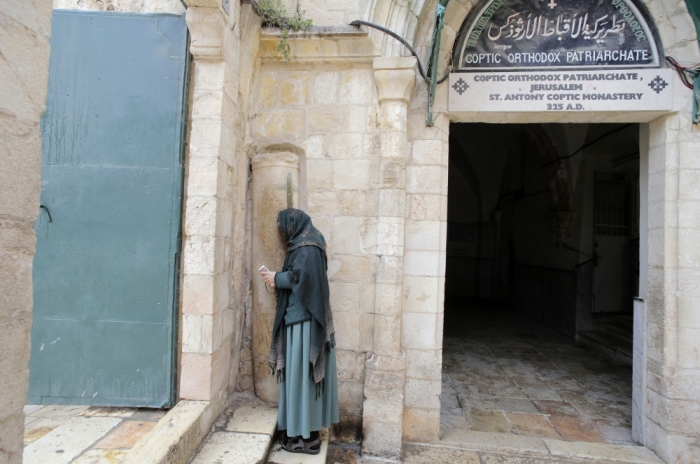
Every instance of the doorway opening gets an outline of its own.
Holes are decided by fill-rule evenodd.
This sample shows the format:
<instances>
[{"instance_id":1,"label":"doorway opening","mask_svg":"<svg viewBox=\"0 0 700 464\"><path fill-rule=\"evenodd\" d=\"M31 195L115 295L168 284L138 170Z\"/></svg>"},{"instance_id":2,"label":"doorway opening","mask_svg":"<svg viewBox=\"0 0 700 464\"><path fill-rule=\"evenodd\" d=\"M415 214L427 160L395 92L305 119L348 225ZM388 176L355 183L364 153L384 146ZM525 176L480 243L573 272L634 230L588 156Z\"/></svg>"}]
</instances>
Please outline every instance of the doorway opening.
<instances>
[{"instance_id":1,"label":"doorway opening","mask_svg":"<svg viewBox=\"0 0 700 464\"><path fill-rule=\"evenodd\" d=\"M639 124L499 124L455 123L450 126L450 152L441 428L442 435L464 431L494 432L563 440L632 445L632 363L633 299L639 292Z\"/></svg>"}]
</instances>

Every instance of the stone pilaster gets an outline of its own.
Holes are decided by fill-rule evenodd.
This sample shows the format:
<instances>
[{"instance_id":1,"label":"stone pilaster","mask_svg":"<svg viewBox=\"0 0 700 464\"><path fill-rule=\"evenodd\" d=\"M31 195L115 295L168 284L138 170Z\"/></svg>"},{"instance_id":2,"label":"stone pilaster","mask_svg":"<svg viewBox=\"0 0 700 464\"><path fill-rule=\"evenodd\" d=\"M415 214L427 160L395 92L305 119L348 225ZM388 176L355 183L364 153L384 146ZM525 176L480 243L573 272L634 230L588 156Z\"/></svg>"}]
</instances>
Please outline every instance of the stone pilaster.
<instances>
[{"instance_id":1,"label":"stone pilaster","mask_svg":"<svg viewBox=\"0 0 700 464\"><path fill-rule=\"evenodd\" d=\"M191 52L193 56L190 85L190 111L188 125L187 162L187 187L184 214L184 244L182 268L181 307L182 347L179 392L181 399L220 401L229 377L231 351L222 328L225 312L229 303L227 248L232 226L231 184L228 179L232 176L233 168L227 159L223 144L225 127L223 123L224 105L225 63L221 50L223 19L218 8L191 7L187 11L186 18L191 37Z\"/></svg>"},{"instance_id":2,"label":"stone pilaster","mask_svg":"<svg viewBox=\"0 0 700 464\"><path fill-rule=\"evenodd\" d=\"M374 74L380 105L380 174L378 194L379 200L377 224L377 253L380 259L376 282L374 339L372 353L366 364L363 423L363 453L398 460L401 455L405 378L405 358L401 344L403 264L406 186L407 140L406 132L408 103L414 89L416 77L416 61L412 58L375 58L374 63Z\"/></svg>"}]
</instances>

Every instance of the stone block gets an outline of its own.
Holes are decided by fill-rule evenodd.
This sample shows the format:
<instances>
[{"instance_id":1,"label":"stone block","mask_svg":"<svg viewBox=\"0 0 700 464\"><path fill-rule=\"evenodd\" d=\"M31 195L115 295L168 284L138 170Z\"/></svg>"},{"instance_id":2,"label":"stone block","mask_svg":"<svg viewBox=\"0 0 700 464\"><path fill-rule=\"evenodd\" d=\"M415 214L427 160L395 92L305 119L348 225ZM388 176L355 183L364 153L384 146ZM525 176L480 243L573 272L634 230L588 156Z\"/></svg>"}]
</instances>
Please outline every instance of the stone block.
<instances>
[{"instance_id":1,"label":"stone block","mask_svg":"<svg viewBox=\"0 0 700 464\"><path fill-rule=\"evenodd\" d=\"M297 139L303 137L306 132L306 115L304 110L293 110L272 110L261 113L252 123L252 135L255 137L280 138L289 137Z\"/></svg>"},{"instance_id":2,"label":"stone block","mask_svg":"<svg viewBox=\"0 0 700 464\"><path fill-rule=\"evenodd\" d=\"M402 424L391 424L365 419L363 422L363 435L362 450L363 454L372 456L373 455L385 458L392 458L399 459L401 454L402 442Z\"/></svg>"},{"instance_id":3,"label":"stone block","mask_svg":"<svg viewBox=\"0 0 700 464\"><path fill-rule=\"evenodd\" d=\"M330 107L309 108L309 131L312 133L327 133L338 132L344 128L343 121L343 116L342 109L334 106ZM333 145L332 140L328 145L332 149Z\"/></svg>"},{"instance_id":4,"label":"stone block","mask_svg":"<svg viewBox=\"0 0 700 464\"><path fill-rule=\"evenodd\" d=\"M694 295L682 294L678 294L678 326L680 329L687 328L700 328L700 296Z\"/></svg>"},{"instance_id":5,"label":"stone block","mask_svg":"<svg viewBox=\"0 0 700 464\"><path fill-rule=\"evenodd\" d=\"M437 350L406 350L406 374L408 378L431 380L440 380L442 376L442 360L441 351Z\"/></svg>"},{"instance_id":6,"label":"stone block","mask_svg":"<svg viewBox=\"0 0 700 464\"><path fill-rule=\"evenodd\" d=\"M261 460L267 453L271 439L269 435L265 434L245 433L237 433L218 431L209 436L202 448L193 459L192 464L223 463L254 463L261 462Z\"/></svg>"},{"instance_id":7,"label":"stone block","mask_svg":"<svg viewBox=\"0 0 700 464\"><path fill-rule=\"evenodd\" d=\"M277 421L277 409L275 408L260 406L240 406L234 413L234 415L227 425L225 430L232 432L255 433L261 433L273 436L276 429Z\"/></svg>"},{"instance_id":8,"label":"stone block","mask_svg":"<svg viewBox=\"0 0 700 464\"><path fill-rule=\"evenodd\" d=\"M332 281L329 282L330 290L330 300L333 313L340 312L362 312L360 302L362 293L360 291L362 284L346 282Z\"/></svg>"},{"instance_id":9,"label":"stone block","mask_svg":"<svg viewBox=\"0 0 700 464\"><path fill-rule=\"evenodd\" d=\"M379 205L378 216L383 217L396 217L401 218L405 217L406 201L406 194L404 189L386 189L382 188L379 192Z\"/></svg>"},{"instance_id":10,"label":"stone block","mask_svg":"<svg viewBox=\"0 0 700 464\"><path fill-rule=\"evenodd\" d=\"M403 402L399 400L392 400L381 397L374 397L365 399L363 406L363 419L371 421L378 421L386 423L397 423L402 416L403 408Z\"/></svg>"},{"instance_id":11,"label":"stone block","mask_svg":"<svg viewBox=\"0 0 700 464\"><path fill-rule=\"evenodd\" d=\"M414 195L409 195L409 218L414 220L431 221L436 221L444 219L441 214L442 208L443 197L439 195L430 195L416 194Z\"/></svg>"},{"instance_id":12,"label":"stone block","mask_svg":"<svg viewBox=\"0 0 700 464\"><path fill-rule=\"evenodd\" d=\"M380 168L380 187L383 189L405 189L405 161L401 159L382 159L379 164Z\"/></svg>"},{"instance_id":13,"label":"stone block","mask_svg":"<svg viewBox=\"0 0 700 464\"><path fill-rule=\"evenodd\" d=\"M376 314L391 316L400 316L402 309L402 287L398 284L386 284L378 283L376 286L376 303L375 308Z\"/></svg>"},{"instance_id":14,"label":"stone block","mask_svg":"<svg viewBox=\"0 0 700 464\"><path fill-rule=\"evenodd\" d=\"M338 194L334 191L312 191L307 194L308 207L307 212L312 216L328 216L337 213L338 207Z\"/></svg>"},{"instance_id":15,"label":"stone block","mask_svg":"<svg viewBox=\"0 0 700 464\"><path fill-rule=\"evenodd\" d=\"M350 132L355 132L362 133L366 131L368 119L367 110L367 106L344 106L344 121L345 129Z\"/></svg>"},{"instance_id":16,"label":"stone block","mask_svg":"<svg viewBox=\"0 0 700 464\"><path fill-rule=\"evenodd\" d=\"M336 331L336 345L339 350L349 350L360 351L361 324L361 314L354 312L335 312L333 315L334 323Z\"/></svg>"},{"instance_id":17,"label":"stone block","mask_svg":"<svg viewBox=\"0 0 700 464\"><path fill-rule=\"evenodd\" d=\"M408 193L421 194L440 194L442 189L442 168L438 166L408 166L406 169L406 189Z\"/></svg>"},{"instance_id":18,"label":"stone block","mask_svg":"<svg viewBox=\"0 0 700 464\"><path fill-rule=\"evenodd\" d=\"M381 138L380 134L372 133L363 135L363 156L368 158L372 158L379 157L381 152Z\"/></svg>"},{"instance_id":19,"label":"stone block","mask_svg":"<svg viewBox=\"0 0 700 464\"><path fill-rule=\"evenodd\" d=\"M210 119L195 119L190 122L189 147L191 157L201 156L203 152L209 154L208 150L218 150L221 142L221 133L223 125L220 120Z\"/></svg>"},{"instance_id":20,"label":"stone block","mask_svg":"<svg viewBox=\"0 0 700 464\"><path fill-rule=\"evenodd\" d=\"M682 200L678 202L678 227L684 229L700 229L700 211L700 201L690 201ZM663 223L658 225L662 227Z\"/></svg>"},{"instance_id":21,"label":"stone block","mask_svg":"<svg viewBox=\"0 0 700 464\"><path fill-rule=\"evenodd\" d=\"M184 314L182 317L182 353L200 353L209 354L213 353L213 315L198 315Z\"/></svg>"},{"instance_id":22,"label":"stone block","mask_svg":"<svg viewBox=\"0 0 700 464\"><path fill-rule=\"evenodd\" d=\"M338 103L339 91L340 73L336 71L329 71L316 73L314 77L314 86L313 90L314 98L314 103L318 105L332 105Z\"/></svg>"},{"instance_id":23,"label":"stone block","mask_svg":"<svg viewBox=\"0 0 700 464\"><path fill-rule=\"evenodd\" d=\"M403 434L404 440L408 441L424 443L439 442L440 420L440 410L421 409L408 407L404 409L403 418Z\"/></svg>"},{"instance_id":24,"label":"stone block","mask_svg":"<svg viewBox=\"0 0 700 464\"><path fill-rule=\"evenodd\" d=\"M405 134L407 129L407 107L405 102L399 101L386 101L381 104L380 111L381 122L380 125L382 131L397 131Z\"/></svg>"},{"instance_id":25,"label":"stone block","mask_svg":"<svg viewBox=\"0 0 700 464\"><path fill-rule=\"evenodd\" d=\"M214 91L221 91L223 82L224 82L225 68L225 62L216 60L214 61L204 60L194 60L193 65L193 76L194 92Z\"/></svg>"},{"instance_id":26,"label":"stone block","mask_svg":"<svg viewBox=\"0 0 700 464\"><path fill-rule=\"evenodd\" d=\"M216 197L196 195L188 195L186 199L185 212L185 235L195 235L212 236L216 235L217 213L217 201Z\"/></svg>"},{"instance_id":27,"label":"stone block","mask_svg":"<svg viewBox=\"0 0 700 464\"><path fill-rule=\"evenodd\" d=\"M405 225L406 229L406 241L405 245L408 250L422 250L435 251L440 249L441 237L441 221L423 221L407 220Z\"/></svg>"},{"instance_id":28,"label":"stone block","mask_svg":"<svg viewBox=\"0 0 700 464\"><path fill-rule=\"evenodd\" d=\"M700 369L700 328L679 328L677 333L678 353L678 363L679 367L690 369Z\"/></svg>"},{"instance_id":29,"label":"stone block","mask_svg":"<svg viewBox=\"0 0 700 464\"><path fill-rule=\"evenodd\" d=\"M404 275L423 276L428 276L435 277L439 276L440 262L440 251L417 251L409 250L405 252L404 259Z\"/></svg>"},{"instance_id":30,"label":"stone block","mask_svg":"<svg viewBox=\"0 0 700 464\"><path fill-rule=\"evenodd\" d=\"M423 165L442 165L442 149L443 143L439 140L416 140L413 144L411 160L412 164Z\"/></svg>"},{"instance_id":31,"label":"stone block","mask_svg":"<svg viewBox=\"0 0 700 464\"><path fill-rule=\"evenodd\" d=\"M397 217L379 217L377 223L376 253L383 256L401 256L405 253L403 244L404 238L404 219Z\"/></svg>"},{"instance_id":32,"label":"stone block","mask_svg":"<svg viewBox=\"0 0 700 464\"><path fill-rule=\"evenodd\" d=\"M367 352L371 352L373 348L374 344L374 329L375 315L370 313L363 313L362 316L362 322L361 345L361 350Z\"/></svg>"},{"instance_id":33,"label":"stone block","mask_svg":"<svg viewBox=\"0 0 700 464\"><path fill-rule=\"evenodd\" d=\"M359 353L352 351L336 350L338 377L340 381L349 381L363 383L364 381L364 373L365 353Z\"/></svg>"},{"instance_id":34,"label":"stone block","mask_svg":"<svg viewBox=\"0 0 700 464\"><path fill-rule=\"evenodd\" d=\"M434 350L437 348L436 337L437 319L435 314L409 313L404 313L403 316L402 344L404 349Z\"/></svg>"},{"instance_id":35,"label":"stone block","mask_svg":"<svg viewBox=\"0 0 700 464\"><path fill-rule=\"evenodd\" d=\"M330 157L326 154L325 143L325 137L322 135L314 135L307 138L301 145L304 150L306 155L307 161L313 159L325 159Z\"/></svg>"},{"instance_id":36,"label":"stone block","mask_svg":"<svg viewBox=\"0 0 700 464\"><path fill-rule=\"evenodd\" d=\"M185 239L183 258L184 270L185 275L213 275L216 271L215 261L216 253L216 244L217 240L215 237L201 236L190 236Z\"/></svg>"},{"instance_id":37,"label":"stone block","mask_svg":"<svg viewBox=\"0 0 700 464\"><path fill-rule=\"evenodd\" d=\"M373 102L376 94L375 85L373 74L370 69L352 69L343 72L340 79L340 104L368 104Z\"/></svg>"},{"instance_id":38,"label":"stone block","mask_svg":"<svg viewBox=\"0 0 700 464\"><path fill-rule=\"evenodd\" d=\"M363 405L364 396L363 392L364 388L362 383L343 381L339 381L338 386L338 393L339 409L346 413L357 413L361 414Z\"/></svg>"},{"instance_id":39,"label":"stone block","mask_svg":"<svg viewBox=\"0 0 700 464\"><path fill-rule=\"evenodd\" d=\"M684 268L700 268L700 247L697 246L700 242L700 229L678 229L678 266Z\"/></svg>"},{"instance_id":40,"label":"stone block","mask_svg":"<svg viewBox=\"0 0 700 464\"><path fill-rule=\"evenodd\" d=\"M335 252L349 254L354 254L358 253L360 245L360 229L363 219L358 217L354 217L338 216L333 219L333 239L332 248Z\"/></svg>"},{"instance_id":41,"label":"stone block","mask_svg":"<svg viewBox=\"0 0 700 464\"><path fill-rule=\"evenodd\" d=\"M441 379L435 380L408 379L407 378L405 390L405 405L409 408L430 409L440 411L440 396L442 387L442 383Z\"/></svg>"},{"instance_id":42,"label":"stone block","mask_svg":"<svg viewBox=\"0 0 700 464\"><path fill-rule=\"evenodd\" d=\"M401 316L393 316L375 315L374 353L382 355L395 355L399 353L401 349Z\"/></svg>"},{"instance_id":43,"label":"stone block","mask_svg":"<svg viewBox=\"0 0 700 464\"><path fill-rule=\"evenodd\" d=\"M279 93L280 86L275 74L268 74L261 77L260 100L260 106L264 108L270 108L278 105L279 98Z\"/></svg>"},{"instance_id":44,"label":"stone block","mask_svg":"<svg viewBox=\"0 0 700 464\"><path fill-rule=\"evenodd\" d=\"M377 197L378 195L376 190L343 190L339 192L340 206L339 213L344 216L358 216L371 217L376 216L377 204Z\"/></svg>"},{"instance_id":45,"label":"stone block","mask_svg":"<svg viewBox=\"0 0 700 464\"><path fill-rule=\"evenodd\" d=\"M212 197L216 195L217 188L219 161L216 157L191 157L188 162L187 191L187 197L194 196ZM187 221L187 212L185 212L185 221Z\"/></svg>"},{"instance_id":46,"label":"stone block","mask_svg":"<svg viewBox=\"0 0 700 464\"><path fill-rule=\"evenodd\" d=\"M211 357L212 373L212 377L210 394L210 398L214 399L219 398L221 393L225 394L231 367L231 348L230 343L222 343L218 349L214 353Z\"/></svg>"},{"instance_id":47,"label":"stone block","mask_svg":"<svg viewBox=\"0 0 700 464\"><path fill-rule=\"evenodd\" d=\"M405 132L395 131L382 131L380 135L380 157L390 159L396 158L405 161L407 157L408 145Z\"/></svg>"},{"instance_id":48,"label":"stone block","mask_svg":"<svg viewBox=\"0 0 700 464\"><path fill-rule=\"evenodd\" d=\"M362 190L368 189L372 187L373 182L376 178L376 165L373 161L367 160L339 160L335 161L333 179L335 189Z\"/></svg>"},{"instance_id":49,"label":"stone block","mask_svg":"<svg viewBox=\"0 0 700 464\"><path fill-rule=\"evenodd\" d=\"M403 288L403 312L429 313L436 314L439 310L438 304L439 300L439 278L435 277L415 276L407 276L404 277Z\"/></svg>"},{"instance_id":50,"label":"stone block","mask_svg":"<svg viewBox=\"0 0 700 464\"><path fill-rule=\"evenodd\" d=\"M227 120L222 118L224 92L220 88L218 90L196 91L193 93L191 105L191 116L192 120L205 119L209 119L218 120L216 119Z\"/></svg>"},{"instance_id":51,"label":"stone block","mask_svg":"<svg viewBox=\"0 0 700 464\"><path fill-rule=\"evenodd\" d=\"M678 197L682 200L700 200L700 170L682 170L679 174L679 180L671 185L678 186ZM666 201L674 200L676 197L665 197ZM667 176L667 179L673 175ZM668 188L666 192L668 194Z\"/></svg>"},{"instance_id":52,"label":"stone block","mask_svg":"<svg viewBox=\"0 0 700 464\"><path fill-rule=\"evenodd\" d=\"M304 105L309 101L310 73L305 71L294 71L290 72L285 72L281 87L281 104L287 106L300 105Z\"/></svg>"},{"instance_id":53,"label":"stone block","mask_svg":"<svg viewBox=\"0 0 700 464\"><path fill-rule=\"evenodd\" d=\"M338 160L342 160L362 158L363 156L363 134L347 133L331 134L328 139L328 153L331 158Z\"/></svg>"},{"instance_id":54,"label":"stone block","mask_svg":"<svg viewBox=\"0 0 700 464\"><path fill-rule=\"evenodd\" d=\"M180 380L179 395L181 399L209 401L211 388L211 355L192 353L182 353L181 358Z\"/></svg>"},{"instance_id":55,"label":"stone block","mask_svg":"<svg viewBox=\"0 0 700 464\"><path fill-rule=\"evenodd\" d=\"M400 256L381 256L378 263L376 279L378 283L401 283L403 278L404 258Z\"/></svg>"}]
</instances>

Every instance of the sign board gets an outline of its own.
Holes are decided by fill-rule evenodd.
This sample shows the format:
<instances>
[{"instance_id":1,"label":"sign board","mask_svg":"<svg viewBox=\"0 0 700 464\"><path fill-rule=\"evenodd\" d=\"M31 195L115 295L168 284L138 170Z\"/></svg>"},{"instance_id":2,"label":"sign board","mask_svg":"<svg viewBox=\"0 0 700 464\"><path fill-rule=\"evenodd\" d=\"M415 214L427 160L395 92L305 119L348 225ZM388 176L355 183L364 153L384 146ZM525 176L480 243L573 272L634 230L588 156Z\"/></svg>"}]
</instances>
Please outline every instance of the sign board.
<instances>
[{"instance_id":1,"label":"sign board","mask_svg":"<svg viewBox=\"0 0 700 464\"><path fill-rule=\"evenodd\" d=\"M643 6L632 0L485 0L476 6L462 28L453 59L455 71L513 70L571 68L583 69L660 67L663 63L663 54L658 45L660 41L657 33Z\"/></svg>"},{"instance_id":2,"label":"sign board","mask_svg":"<svg viewBox=\"0 0 700 464\"><path fill-rule=\"evenodd\" d=\"M456 73L449 74L449 112L539 112L552 111L575 112L594 111L598 112L613 111L665 111L671 109L672 101L671 83L673 75L671 69L629 69L623 70L582 71L578 70L558 71Z\"/></svg>"}]
</instances>

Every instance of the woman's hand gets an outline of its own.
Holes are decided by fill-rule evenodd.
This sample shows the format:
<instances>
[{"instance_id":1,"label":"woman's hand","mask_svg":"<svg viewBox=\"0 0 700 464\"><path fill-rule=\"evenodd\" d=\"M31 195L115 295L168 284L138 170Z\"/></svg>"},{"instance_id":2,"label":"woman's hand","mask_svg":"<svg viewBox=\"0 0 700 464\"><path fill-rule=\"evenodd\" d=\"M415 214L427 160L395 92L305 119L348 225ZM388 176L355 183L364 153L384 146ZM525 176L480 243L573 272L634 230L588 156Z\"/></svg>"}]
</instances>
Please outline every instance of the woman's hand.
<instances>
[{"instance_id":1,"label":"woman's hand","mask_svg":"<svg viewBox=\"0 0 700 464\"><path fill-rule=\"evenodd\" d=\"M273 288L275 288L275 278L276 272L274 272L267 270L269 271L259 271L259 273L262 277L265 283L269 285Z\"/></svg>"}]
</instances>

